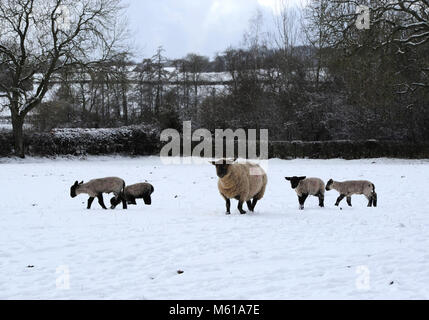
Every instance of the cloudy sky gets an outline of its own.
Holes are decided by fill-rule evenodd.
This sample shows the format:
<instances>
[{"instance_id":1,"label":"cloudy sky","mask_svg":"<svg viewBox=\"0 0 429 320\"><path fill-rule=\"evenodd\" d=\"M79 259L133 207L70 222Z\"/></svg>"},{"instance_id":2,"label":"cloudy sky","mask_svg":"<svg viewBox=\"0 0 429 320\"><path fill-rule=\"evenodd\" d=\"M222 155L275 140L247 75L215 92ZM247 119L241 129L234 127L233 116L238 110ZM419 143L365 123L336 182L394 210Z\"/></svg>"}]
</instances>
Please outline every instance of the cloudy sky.
<instances>
[{"instance_id":1,"label":"cloudy sky","mask_svg":"<svg viewBox=\"0 0 429 320\"><path fill-rule=\"evenodd\" d=\"M157 47L162 45L165 50L166 57L177 58L182 57L191 52L206 55L211 57L217 52L225 50L229 45L238 46L243 37L243 33L249 25L249 21L258 8L263 13L268 25L273 19L277 0L123 0L129 5L127 10L130 29L133 41L141 57L148 57L153 55ZM294 4L304 0L285 0Z\"/></svg>"}]
</instances>

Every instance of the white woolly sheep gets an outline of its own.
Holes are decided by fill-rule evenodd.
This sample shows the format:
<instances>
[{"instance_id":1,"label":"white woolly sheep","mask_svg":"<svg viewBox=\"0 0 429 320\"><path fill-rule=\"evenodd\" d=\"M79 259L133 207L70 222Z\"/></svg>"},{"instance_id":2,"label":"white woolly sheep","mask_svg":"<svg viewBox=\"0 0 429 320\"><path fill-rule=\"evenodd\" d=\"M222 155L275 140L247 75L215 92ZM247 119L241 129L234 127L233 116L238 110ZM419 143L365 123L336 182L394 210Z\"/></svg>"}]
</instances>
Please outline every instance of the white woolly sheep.
<instances>
[{"instance_id":1,"label":"white woolly sheep","mask_svg":"<svg viewBox=\"0 0 429 320\"><path fill-rule=\"evenodd\" d=\"M116 199L123 202L123 209L127 209L127 204L124 198L123 193L125 187L125 183L123 179L115 177L109 177L107 178L95 179L85 183L83 181L79 184L77 180L71 187L70 192L71 197L74 198L80 194L89 194L87 209L90 209L93 202L96 196L100 205L103 209L107 209L104 203L103 197L102 193L113 193Z\"/></svg>"},{"instance_id":2,"label":"white woolly sheep","mask_svg":"<svg viewBox=\"0 0 429 320\"><path fill-rule=\"evenodd\" d=\"M309 195L315 196L319 198L319 206L324 208L324 204L325 184L321 179L317 178L306 178L305 176L299 177L296 176L292 177L285 177L286 180L290 181L292 189L295 189L296 193L297 193L300 206L299 209L302 210L304 209L304 204L306 200Z\"/></svg>"},{"instance_id":3,"label":"white woolly sheep","mask_svg":"<svg viewBox=\"0 0 429 320\"><path fill-rule=\"evenodd\" d=\"M372 182L364 180L356 181L350 181L338 182L330 179L325 187L327 191L334 189L338 191L340 195L337 200L335 205L339 206L340 202L347 196L347 202L349 206L352 206L351 200L351 196L355 194L361 195L362 193L368 200L368 207L373 207L371 206L377 207L377 194L375 191L375 186Z\"/></svg>"},{"instance_id":4,"label":"white woolly sheep","mask_svg":"<svg viewBox=\"0 0 429 320\"><path fill-rule=\"evenodd\" d=\"M227 214L230 214L231 199L235 199L239 201L238 208L241 214L246 214L242 207L244 202L246 202L249 210L253 212L258 201L262 199L264 195L267 183L267 176L263 169L259 165L250 163L233 163L237 160L228 160L222 159L222 160L210 162L216 167L217 175L219 177L218 188L220 193L226 202L226 206Z\"/></svg>"}]
</instances>

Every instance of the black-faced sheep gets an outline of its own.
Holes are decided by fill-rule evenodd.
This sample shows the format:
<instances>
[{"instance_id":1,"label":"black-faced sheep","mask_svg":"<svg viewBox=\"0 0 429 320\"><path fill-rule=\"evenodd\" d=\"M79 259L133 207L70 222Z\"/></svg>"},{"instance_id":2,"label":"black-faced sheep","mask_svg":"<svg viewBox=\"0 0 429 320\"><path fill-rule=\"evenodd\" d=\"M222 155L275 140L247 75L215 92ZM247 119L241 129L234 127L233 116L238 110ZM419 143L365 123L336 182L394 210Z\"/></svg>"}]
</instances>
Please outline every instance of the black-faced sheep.
<instances>
[{"instance_id":1,"label":"black-faced sheep","mask_svg":"<svg viewBox=\"0 0 429 320\"><path fill-rule=\"evenodd\" d=\"M319 206L324 208L324 202L325 184L321 179L317 178L306 178L305 176L301 177L293 176L295 177L285 177L286 181L290 181L292 189L295 189L296 193L297 193L300 206L299 209L302 210L304 209L304 204L306 200L309 195L315 196L319 198Z\"/></svg>"},{"instance_id":2,"label":"black-faced sheep","mask_svg":"<svg viewBox=\"0 0 429 320\"><path fill-rule=\"evenodd\" d=\"M258 201L263 198L267 183L267 176L263 169L258 165L250 163L234 163L236 160L228 160L222 159L222 160L210 162L216 167L217 176L219 177L218 186L218 190L226 202L226 206L227 214L230 214L231 199L235 199L239 201L238 208L241 214L246 214L242 207L244 202L246 202L249 210L253 212Z\"/></svg>"},{"instance_id":3,"label":"black-faced sheep","mask_svg":"<svg viewBox=\"0 0 429 320\"><path fill-rule=\"evenodd\" d=\"M377 207L377 194L375 191L375 186L372 182L364 180L356 181L350 181L338 182L330 179L325 187L327 191L334 189L338 191L340 195L337 200L335 205L339 206L340 202L347 196L347 202L349 206L352 206L351 200L351 196L355 194L361 195L362 193L368 200L368 207L373 207L371 206Z\"/></svg>"},{"instance_id":4,"label":"black-faced sheep","mask_svg":"<svg viewBox=\"0 0 429 320\"><path fill-rule=\"evenodd\" d=\"M123 179L115 177L109 177L107 178L95 179L85 183L83 181L79 184L77 180L71 187L70 192L71 197L74 198L80 194L89 194L87 209L90 209L93 202L96 196L100 205L103 209L107 209L104 203L103 197L102 193L113 193L118 201L123 203L123 209L127 209L127 204L124 198L123 193L125 187L125 183Z\"/></svg>"},{"instance_id":5,"label":"black-faced sheep","mask_svg":"<svg viewBox=\"0 0 429 320\"><path fill-rule=\"evenodd\" d=\"M146 205L151 205L152 201L151 200L151 196L154 191L154 187L148 183L139 183L132 185L126 186L124 190L124 195L125 199L129 205L136 205L136 199L143 199ZM119 204L121 200L114 197L110 200L111 204L111 208L113 209Z\"/></svg>"}]
</instances>

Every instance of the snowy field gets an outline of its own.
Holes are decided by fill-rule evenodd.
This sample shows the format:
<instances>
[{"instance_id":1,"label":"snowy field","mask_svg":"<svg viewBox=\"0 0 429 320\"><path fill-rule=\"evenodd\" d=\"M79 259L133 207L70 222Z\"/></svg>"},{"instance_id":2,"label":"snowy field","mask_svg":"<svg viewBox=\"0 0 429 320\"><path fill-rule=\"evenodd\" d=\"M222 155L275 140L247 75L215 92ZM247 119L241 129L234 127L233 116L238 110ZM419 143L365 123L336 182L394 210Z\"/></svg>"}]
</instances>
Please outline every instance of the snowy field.
<instances>
[{"instance_id":1,"label":"snowy field","mask_svg":"<svg viewBox=\"0 0 429 320\"><path fill-rule=\"evenodd\" d=\"M140 158L97 157L84 160L56 159L0 160L1 201L0 208L0 299L400 299L429 299L429 161L390 160L386 159L352 161L338 160L270 160L268 171L269 182L265 198L257 204L256 212L243 216L239 215L234 201L232 215L226 217L224 201L218 193L215 169L210 165L162 165L158 157ZM155 186L152 206L144 206L143 200L125 212L121 209L103 211L95 200L91 211L86 210L87 196L69 197L72 182L113 175L122 177L130 184L147 180ZM353 209L342 203L342 210L333 206L338 195L335 190L326 193L326 209L319 208L317 197L307 199L305 212L299 211L296 194L284 179L285 175L303 175L321 177L325 182L329 179L370 179L375 183L379 201L379 208L367 208L364 196L353 196ZM104 196L106 204L111 196Z\"/></svg>"}]
</instances>

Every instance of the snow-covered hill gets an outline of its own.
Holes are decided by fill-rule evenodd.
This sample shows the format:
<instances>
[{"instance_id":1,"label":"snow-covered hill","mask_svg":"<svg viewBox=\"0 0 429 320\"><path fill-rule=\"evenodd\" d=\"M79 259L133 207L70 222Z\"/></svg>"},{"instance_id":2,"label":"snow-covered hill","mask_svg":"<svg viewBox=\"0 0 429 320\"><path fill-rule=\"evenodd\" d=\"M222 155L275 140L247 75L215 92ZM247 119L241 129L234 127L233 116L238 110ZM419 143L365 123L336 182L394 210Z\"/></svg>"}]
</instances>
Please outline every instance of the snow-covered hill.
<instances>
[{"instance_id":1,"label":"snow-covered hill","mask_svg":"<svg viewBox=\"0 0 429 320\"><path fill-rule=\"evenodd\" d=\"M4 160L0 165L1 196L0 211L0 299L6 299L210 299L320 299L429 298L429 213L428 181L429 161L383 160L346 161L342 160L270 160L268 170L269 183L266 196L258 205L255 213L241 216L234 207L231 217L224 214L224 202L218 193L215 169L208 164L164 166L157 157L141 158L98 157L85 160L46 159ZM86 211L86 196L70 199L69 188L74 181L113 175L122 177L130 184L148 179L155 187L152 207L144 206L142 201L130 210L102 211L95 200L92 211ZM370 179L376 184L379 200L379 208L367 208L363 196L353 196L353 209L342 203L342 210L333 206L338 193L331 191L326 194L326 208L320 210L317 198L308 198L305 212L299 211L296 195L283 178L287 175L317 176L323 179Z\"/></svg>"}]
</instances>

